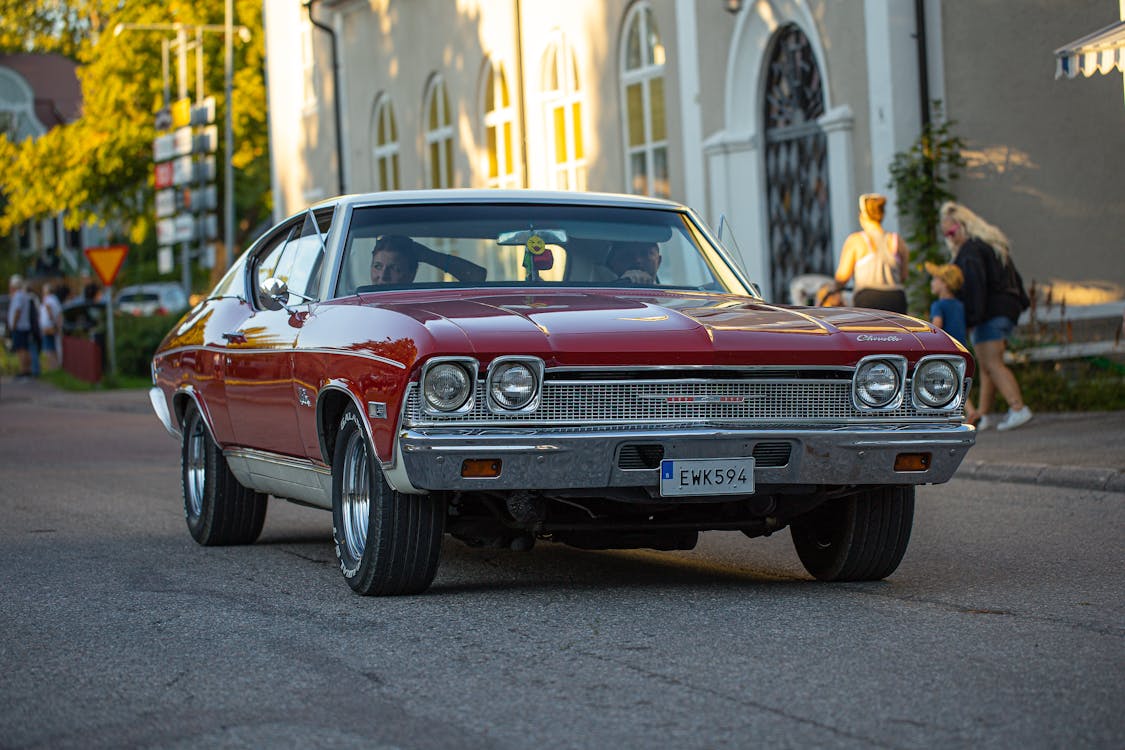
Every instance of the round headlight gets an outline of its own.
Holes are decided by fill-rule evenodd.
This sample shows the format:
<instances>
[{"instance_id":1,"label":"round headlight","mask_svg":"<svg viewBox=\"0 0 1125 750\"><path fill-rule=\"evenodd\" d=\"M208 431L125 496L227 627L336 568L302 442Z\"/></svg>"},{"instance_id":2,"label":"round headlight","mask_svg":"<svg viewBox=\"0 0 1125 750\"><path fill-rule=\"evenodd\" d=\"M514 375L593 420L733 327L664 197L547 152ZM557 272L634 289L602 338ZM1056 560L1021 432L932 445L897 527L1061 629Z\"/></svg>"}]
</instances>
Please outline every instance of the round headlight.
<instances>
[{"instance_id":1,"label":"round headlight","mask_svg":"<svg viewBox=\"0 0 1125 750\"><path fill-rule=\"evenodd\" d=\"M856 375L855 380L856 394L863 405L874 408L879 408L891 403L898 395L900 386L898 370L888 362L878 360L862 364Z\"/></svg>"},{"instance_id":2,"label":"round headlight","mask_svg":"<svg viewBox=\"0 0 1125 750\"><path fill-rule=\"evenodd\" d=\"M931 408L940 408L950 403L958 393L960 388L959 378L956 369L951 362L943 360L933 360L922 363L914 373L913 389L916 400L923 406Z\"/></svg>"},{"instance_id":3,"label":"round headlight","mask_svg":"<svg viewBox=\"0 0 1125 750\"><path fill-rule=\"evenodd\" d=\"M535 374L527 364L520 362L512 362L499 365L492 374L490 380L490 393L494 403L505 409L518 410L528 405L536 395L537 384Z\"/></svg>"},{"instance_id":4,"label":"round headlight","mask_svg":"<svg viewBox=\"0 0 1125 750\"><path fill-rule=\"evenodd\" d=\"M461 408L467 401L471 393L472 378L464 366L446 361L433 366L426 373L422 391L426 402L432 410L450 412Z\"/></svg>"}]
</instances>

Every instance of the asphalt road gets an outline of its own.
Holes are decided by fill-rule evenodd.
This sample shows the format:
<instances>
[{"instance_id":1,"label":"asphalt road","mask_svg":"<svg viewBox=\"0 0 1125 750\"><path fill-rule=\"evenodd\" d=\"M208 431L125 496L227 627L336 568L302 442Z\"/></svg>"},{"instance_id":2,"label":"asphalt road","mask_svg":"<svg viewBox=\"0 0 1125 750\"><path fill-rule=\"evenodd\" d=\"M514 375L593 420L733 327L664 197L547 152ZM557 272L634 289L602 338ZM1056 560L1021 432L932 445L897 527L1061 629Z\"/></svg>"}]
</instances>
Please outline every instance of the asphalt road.
<instances>
[{"instance_id":1,"label":"asphalt road","mask_svg":"<svg viewBox=\"0 0 1125 750\"><path fill-rule=\"evenodd\" d=\"M273 500L261 541L252 547L204 549L192 542L185 528L179 491L178 448L152 416L2 402L0 420L0 748L205 747L545 748L642 747L1105 747L1125 747L1125 598L1123 594L1125 494L960 479L920 491L913 540L900 570L885 583L834 585L816 584L804 574L785 532L764 540L711 531L691 553L589 552L541 543L531 554L473 550L449 541L435 583L427 595L393 600L352 595L335 568L329 514Z\"/></svg>"}]
</instances>

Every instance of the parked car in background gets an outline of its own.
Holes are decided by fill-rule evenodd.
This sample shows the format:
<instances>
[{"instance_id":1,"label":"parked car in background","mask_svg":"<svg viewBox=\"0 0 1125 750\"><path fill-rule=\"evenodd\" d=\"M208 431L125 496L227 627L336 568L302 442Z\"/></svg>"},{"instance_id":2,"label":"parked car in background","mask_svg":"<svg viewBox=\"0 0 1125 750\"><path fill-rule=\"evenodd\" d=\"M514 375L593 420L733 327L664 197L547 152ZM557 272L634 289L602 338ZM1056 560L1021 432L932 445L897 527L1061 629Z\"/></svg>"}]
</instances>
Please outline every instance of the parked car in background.
<instances>
[{"instance_id":1,"label":"parked car in background","mask_svg":"<svg viewBox=\"0 0 1125 750\"><path fill-rule=\"evenodd\" d=\"M336 198L282 221L248 249L211 293L176 324L153 356L152 406L170 434L181 442L183 498L189 532L200 545L253 543L262 529L269 495L332 511L336 557L347 583L361 595L423 592L434 579L445 532L469 545L530 549L538 539L588 549L691 549L702 530L738 530L753 538L789 527L797 553L811 575L827 581L879 580L895 571L910 541L916 485L947 482L975 441L975 428L963 423L963 402L973 370L971 355L944 332L912 317L872 310L790 306L766 303L694 212L679 204L650 198L566 192L472 190L381 193Z\"/></svg>"},{"instance_id":2,"label":"parked car in background","mask_svg":"<svg viewBox=\"0 0 1125 750\"><path fill-rule=\"evenodd\" d=\"M122 313L143 316L177 314L189 308L189 300L183 289L178 283L162 282L122 287L116 298L117 309Z\"/></svg>"}]
</instances>

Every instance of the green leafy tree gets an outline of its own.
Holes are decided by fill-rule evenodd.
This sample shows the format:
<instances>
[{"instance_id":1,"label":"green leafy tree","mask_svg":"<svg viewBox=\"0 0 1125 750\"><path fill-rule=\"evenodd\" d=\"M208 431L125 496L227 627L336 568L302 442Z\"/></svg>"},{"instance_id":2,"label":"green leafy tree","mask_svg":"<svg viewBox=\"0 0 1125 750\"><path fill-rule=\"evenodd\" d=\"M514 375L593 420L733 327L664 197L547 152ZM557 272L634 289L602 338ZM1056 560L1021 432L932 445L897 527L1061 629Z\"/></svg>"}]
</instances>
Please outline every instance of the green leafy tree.
<instances>
[{"instance_id":1,"label":"green leafy tree","mask_svg":"<svg viewBox=\"0 0 1125 750\"><path fill-rule=\"evenodd\" d=\"M964 142L954 131L955 122L943 119L941 101L935 100L932 105L933 118L908 150L896 153L890 166L891 186L895 190L898 214L906 229L905 234L917 272L910 275L908 294L914 312L926 318L932 297L929 287L929 276L924 271L925 260L943 264L949 261L949 254L939 234L939 210L943 202L956 198L948 187L958 176L965 163L962 153Z\"/></svg>"},{"instance_id":2,"label":"green leafy tree","mask_svg":"<svg viewBox=\"0 0 1125 750\"><path fill-rule=\"evenodd\" d=\"M82 114L78 120L54 128L41 137L16 143L0 136L0 192L5 198L0 215L0 235L9 234L24 221L64 213L68 229L91 223L119 228L143 257L130 256L131 265L147 263L155 271L153 164L154 114L163 104L162 41L175 35L171 30L124 29L123 33L113 33L119 24L148 24L221 25L224 21L224 0L175 1L141 0L74 2L0 0L1 43L7 52L60 52L76 60L82 92ZM232 103L224 100L223 34L203 34L204 92L216 98L218 123L223 121L226 106L233 106L236 249L270 212L261 0L235 0L235 24L250 28L250 41L242 44L236 36ZM188 66L189 97L196 91L194 50ZM173 57L171 91L174 99L178 88Z\"/></svg>"}]
</instances>

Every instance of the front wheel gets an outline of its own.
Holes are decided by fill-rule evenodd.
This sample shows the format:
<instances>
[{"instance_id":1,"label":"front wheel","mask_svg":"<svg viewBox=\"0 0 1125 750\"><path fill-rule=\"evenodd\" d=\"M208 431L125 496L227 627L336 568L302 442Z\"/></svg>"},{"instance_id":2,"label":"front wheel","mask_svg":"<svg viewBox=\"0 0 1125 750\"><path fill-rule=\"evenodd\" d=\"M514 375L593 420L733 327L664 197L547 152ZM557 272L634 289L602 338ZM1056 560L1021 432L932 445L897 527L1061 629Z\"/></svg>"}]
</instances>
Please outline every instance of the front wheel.
<instances>
[{"instance_id":1,"label":"front wheel","mask_svg":"<svg viewBox=\"0 0 1125 750\"><path fill-rule=\"evenodd\" d=\"M845 499L830 500L794 520L790 529L793 542L801 562L810 574L822 581L864 581L881 580L895 571L903 558L910 538L916 489L912 486L890 486L871 489Z\"/></svg>"},{"instance_id":2,"label":"front wheel","mask_svg":"<svg viewBox=\"0 0 1125 750\"><path fill-rule=\"evenodd\" d=\"M188 409L183 422L181 466L185 516L190 533L198 543L205 546L252 544L262 532L269 497L242 486L230 470L222 452L212 439L198 407L193 403Z\"/></svg>"},{"instance_id":3,"label":"front wheel","mask_svg":"<svg viewBox=\"0 0 1125 750\"><path fill-rule=\"evenodd\" d=\"M333 460L333 526L335 549L342 573L353 590L363 595L397 595L421 593L428 588L436 574L444 530L445 502L440 498L399 494L389 486L375 460L357 411L349 407L342 419L336 439Z\"/></svg>"}]
</instances>

